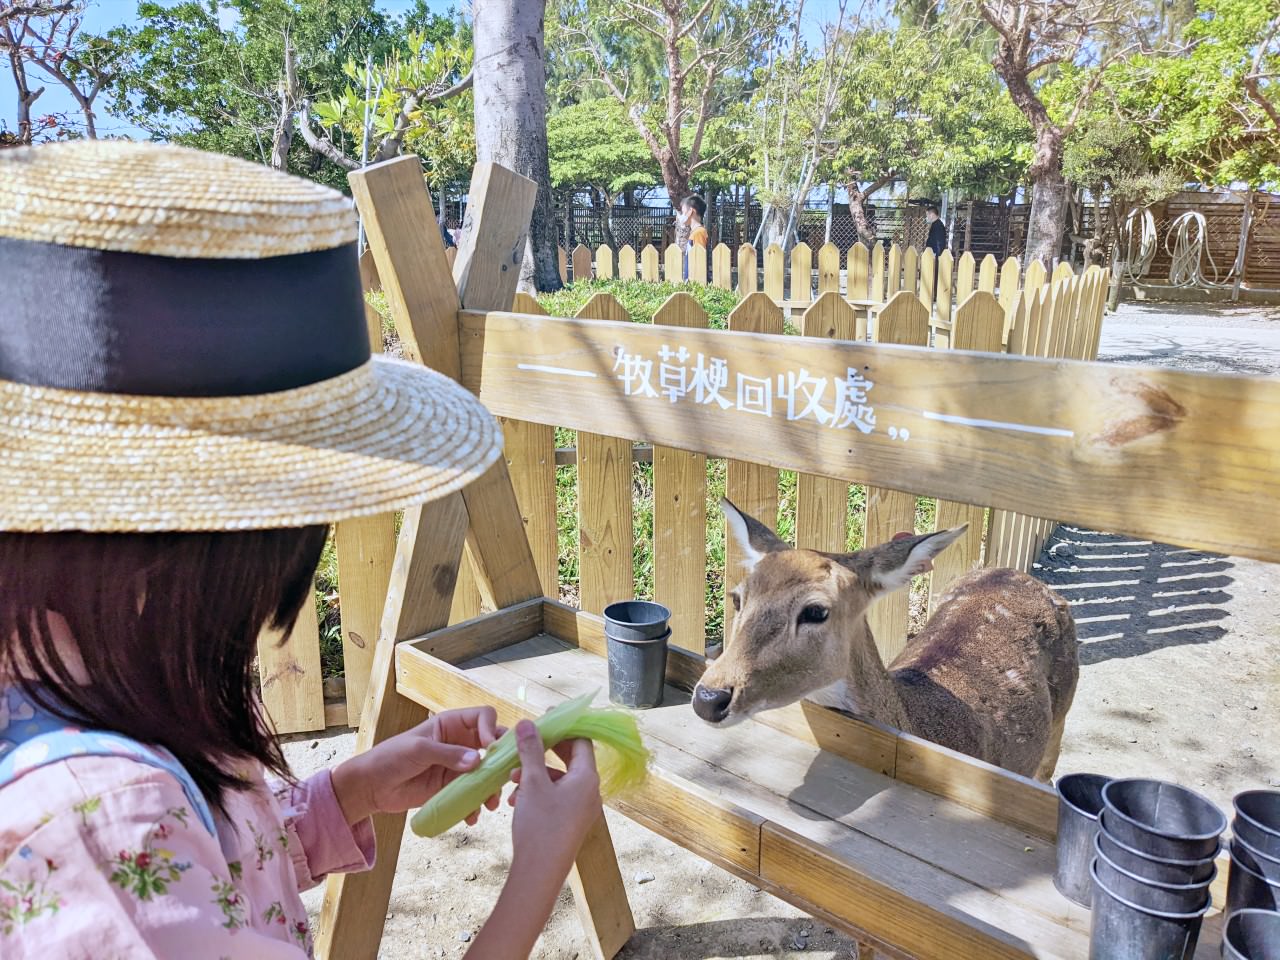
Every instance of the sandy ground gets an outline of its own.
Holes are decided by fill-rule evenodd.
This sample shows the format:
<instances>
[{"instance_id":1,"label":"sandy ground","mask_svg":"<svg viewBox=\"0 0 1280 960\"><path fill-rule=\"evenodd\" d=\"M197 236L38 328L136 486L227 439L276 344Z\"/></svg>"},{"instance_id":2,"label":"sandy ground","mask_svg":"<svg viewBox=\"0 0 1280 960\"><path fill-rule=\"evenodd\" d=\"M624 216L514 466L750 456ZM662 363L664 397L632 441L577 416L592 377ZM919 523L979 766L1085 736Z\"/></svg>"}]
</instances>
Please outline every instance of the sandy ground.
<instances>
[{"instance_id":1,"label":"sandy ground","mask_svg":"<svg viewBox=\"0 0 1280 960\"><path fill-rule=\"evenodd\" d=\"M1042 558L1038 573L1073 603L1081 639L1081 678L1057 773L1084 770L1169 778L1199 789L1225 808L1237 790L1280 781L1280 579L1272 566L1062 526ZM621 955L628 960L801 957L847 960L857 956L856 946L830 928L611 812L609 819L639 931ZM380 958L459 957L497 897L511 852L506 807L471 830L457 829L435 841L405 836ZM1102 358L1121 362L1268 375L1280 374L1280 309L1143 303L1125 305L1103 325ZM284 746L288 760L301 775L349 756L355 736L348 731L294 740ZM572 904L564 894L534 955L553 960L587 957ZM318 889L304 896L314 916L321 900Z\"/></svg>"}]
</instances>

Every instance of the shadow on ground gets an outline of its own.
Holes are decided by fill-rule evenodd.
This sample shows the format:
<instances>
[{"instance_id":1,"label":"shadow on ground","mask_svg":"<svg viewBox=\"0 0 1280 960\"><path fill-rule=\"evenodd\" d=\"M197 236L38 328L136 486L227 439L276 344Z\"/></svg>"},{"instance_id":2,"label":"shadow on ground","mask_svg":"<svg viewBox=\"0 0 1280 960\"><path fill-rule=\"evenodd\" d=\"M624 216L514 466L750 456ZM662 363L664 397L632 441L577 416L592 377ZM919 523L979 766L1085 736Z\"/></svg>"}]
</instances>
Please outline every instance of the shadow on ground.
<instances>
[{"instance_id":1,"label":"shadow on ground","mask_svg":"<svg viewBox=\"0 0 1280 960\"><path fill-rule=\"evenodd\" d=\"M1226 635L1233 565L1231 559L1213 554L1062 525L1054 530L1033 573L1069 601L1081 643L1080 662L1086 666L1113 659L1137 657L1162 648L1214 642Z\"/></svg>"},{"instance_id":2,"label":"shadow on ground","mask_svg":"<svg viewBox=\"0 0 1280 960\"><path fill-rule=\"evenodd\" d=\"M677 926L660 924L637 930L618 956L618 960L667 960L676 956L683 959L770 957L801 950L838 960L854 960L858 955L857 948L845 939L833 934L821 923L805 918L748 917Z\"/></svg>"}]
</instances>

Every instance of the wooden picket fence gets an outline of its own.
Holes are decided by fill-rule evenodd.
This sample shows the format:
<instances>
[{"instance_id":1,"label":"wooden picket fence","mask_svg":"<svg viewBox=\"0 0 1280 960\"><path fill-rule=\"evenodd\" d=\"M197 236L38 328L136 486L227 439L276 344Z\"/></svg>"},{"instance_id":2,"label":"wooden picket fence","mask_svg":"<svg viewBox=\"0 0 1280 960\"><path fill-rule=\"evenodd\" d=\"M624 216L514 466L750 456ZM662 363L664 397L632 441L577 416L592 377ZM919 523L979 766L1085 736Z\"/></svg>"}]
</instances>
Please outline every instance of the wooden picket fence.
<instances>
[{"instance_id":1,"label":"wooden picket fence","mask_svg":"<svg viewBox=\"0 0 1280 960\"><path fill-rule=\"evenodd\" d=\"M1051 279L1034 263L1019 287L1015 259L998 269L990 256L977 269L967 253L955 266L947 253L937 262L937 286L919 282L921 262L932 268L931 254L854 245L841 271L828 252L820 260L821 292L804 308L797 325L803 336L1083 359L1095 358L1106 288L1104 271L1094 268L1079 277L1063 266ZM673 625L687 648L700 649L706 626L706 520L707 458L699 453L579 432L576 451L579 606L597 614L609 601L634 595L633 463L651 458L654 477L654 595L673 610ZM288 645L265 636L258 646L263 702L280 734L359 724L394 555L395 518L390 514L344 521L335 526L345 690L326 699L320 668L319 625L308 603ZM559 595L555 441L553 427L504 418L507 458L543 589L551 598ZM969 521L971 534L941 557L932 576L931 599L956 575L980 562L1028 570L1053 525L1051 520L943 501L936 508L940 528ZM849 483L803 474L798 478L796 538L800 546L839 551L846 547ZM749 290L727 321L731 330L783 334L785 298L778 248L766 252L766 290ZM779 513L779 471L755 463L727 463L727 495L742 508L770 522ZM915 526L916 496L889 489L866 489L864 527L866 543L881 542ZM901 592L873 609L873 626L889 658L906 638L909 597ZM654 315L655 324L705 329L708 317L693 297L678 292ZM486 609L467 561L458 582L451 620L461 623ZM584 319L628 321L628 314L613 296L598 292L577 314ZM624 248L616 260L598 254L592 269L605 275L631 275L635 256ZM726 543L726 591L735 587L740 558L733 543ZM738 277L755 277L753 249L738 250ZM645 277L658 276L657 250L648 246L640 255ZM711 251L720 282L726 284L728 248ZM513 309L545 315L535 299L521 293ZM684 271L678 250L667 249L668 276ZM381 346L380 319L370 311L371 341ZM804 275L804 250L792 255L793 275ZM877 309L862 308L877 293L884 298ZM365 274L366 289L377 288L376 276Z\"/></svg>"}]
</instances>

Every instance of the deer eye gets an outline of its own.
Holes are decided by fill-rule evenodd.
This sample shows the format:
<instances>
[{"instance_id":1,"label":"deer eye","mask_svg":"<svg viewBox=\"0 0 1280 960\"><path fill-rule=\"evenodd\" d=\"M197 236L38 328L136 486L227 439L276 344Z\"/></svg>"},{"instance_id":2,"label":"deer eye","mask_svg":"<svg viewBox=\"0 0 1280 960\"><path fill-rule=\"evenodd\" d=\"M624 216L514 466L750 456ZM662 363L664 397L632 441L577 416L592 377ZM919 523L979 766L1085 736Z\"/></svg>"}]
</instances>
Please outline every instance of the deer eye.
<instances>
[{"instance_id":1,"label":"deer eye","mask_svg":"<svg viewBox=\"0 0 1280 960\"><path fill-rule=\"evenodd\" d=\"M798 616L797 623L801 625L806 624L819 624L824 622L828 619L829 609L823 606L814 604L804 607Z\"/></svg>"}]
</instances>

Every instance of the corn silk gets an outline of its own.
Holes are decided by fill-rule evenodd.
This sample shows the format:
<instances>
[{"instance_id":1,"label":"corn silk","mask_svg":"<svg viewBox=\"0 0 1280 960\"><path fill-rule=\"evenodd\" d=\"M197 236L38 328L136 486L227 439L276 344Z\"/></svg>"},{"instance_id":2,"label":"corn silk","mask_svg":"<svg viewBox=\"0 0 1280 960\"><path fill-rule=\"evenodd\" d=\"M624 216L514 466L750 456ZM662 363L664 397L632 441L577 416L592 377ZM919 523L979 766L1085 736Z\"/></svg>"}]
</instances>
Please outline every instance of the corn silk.
<instances>
[{"instance_id":1,"label":"corn silk","mask_svg":"<svg viewBox=\"0 0 1280 960\"><path fill-rule=\"evenodd\" d=\"M595 692L562 703L534 721L545 748L549 749L568 739L589 739L594 743L603 797L615 796L637 786L645 779L650 755L642 742L634 716L624 711L612 708L595 708L590 705ZM418 836L435 837L478 811L487 799L500 791L520 762L513 728L490 746L478 767L452 780L411 818L411 827Z\"/></svg>"}]
</instances>

